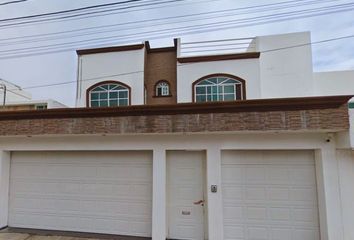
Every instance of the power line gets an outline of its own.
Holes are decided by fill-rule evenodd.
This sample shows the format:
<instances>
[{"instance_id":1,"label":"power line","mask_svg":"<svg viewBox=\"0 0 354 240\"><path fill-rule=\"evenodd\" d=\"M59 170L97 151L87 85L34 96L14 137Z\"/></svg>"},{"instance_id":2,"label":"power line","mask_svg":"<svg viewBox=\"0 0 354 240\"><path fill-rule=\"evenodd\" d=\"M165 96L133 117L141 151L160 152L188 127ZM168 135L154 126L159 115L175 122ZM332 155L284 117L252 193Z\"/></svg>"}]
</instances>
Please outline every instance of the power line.
<instances>
[{"instance_id":1,"label":"power line","mask_svg":"<svg viewBox=\"0 0 354 240\"><path fill-rule=\"evenodd\" d=\"M1 3L0 2L0 6L8 5L13 4L20 3L28 1L29 0L15 0L17 1L12 1Z\"/></svg>"},{"instance_id":2,"label":"power line","mask_svg":"<svg viewBox=\"0 0 354 240\"><path fill-rule=\"evenodd\" d=\"M55 36L68 33L72 33L96 29L100 29L100 31L91 32L85 33L81 33L78 35L68 35L64 37L71 37L87 35L95 34L100 33L110 32L115 31L111 29L107 30L101 30L104 28L110 28L118 26L129 25L139 23L143 23L159 21L184 18L188 17L208 15L220 13L232 12L228 15L222 15L218 17L234 16L234 11L247 10L252 10L253 11L239 13L238 15L242 15L250 13L256 13L260 11L267 11L276 10L294 7L309 5L321 3L322 4L328 2L339 1L337 0L328 0L319 2L315 0L316 1L293 0L291 1L286 1L277 3L260 5L222 10L205 12L201 13L176 16L160 18L148 19L137 21L133 21L122 23L106 25L85 28L63 31L53 33L30 35L18 37L6 38L0 39L0 42L25 38L33 38L47 36ZM54 37L52 38L33 39L36 41L45 41L54 39L58 39L58 37ZM203 18L200 20L207 20L205 19L215 18L213 17ZM13 43L23 43L18 41ZM121 29L117 29L116 31L121 31ZM207 2L212 2L210 1L204 1Z\"/></svg>"},{"instance_id":3,"label":"power line","mask_svg":"<svg viewBox=\"0 0 354 240\"><path fill-rule=\"evenodd\" d=\"M16 21L18 20L35 18L47 16L59 15L68 13L86 10L98 8L114 6L115 5L120 5L130 3L139 2L144 0L127 0L127 1L111 3L106 4L96 5L78 8L74 9L59 11L46 13L19 17L3 19L0 19L0 22ZM17 1L14 2L21 2L26 1L28 0L21 0Z\"/></svg>"},{"instance_id":4,"label":"power line","mask_svg":"<svg viewBox=\"0 0 354 240\"><path fill-rule=\"evenodd\" d=\"M112 9L100 10L94 12L82 13L78 13L73 15L67 16L60 16L51 18L34 20L20 22L16 23L12 23L4 24L0 25L0 28L6 27L10 27L27 24L32 23L40 23L42 24L51 21L60 20L67 19L65 20L74 18L75 19L79 17L90 15L115 11L128 9L140 7L149 6L162 5L168 3L180 2L185 1L189 1L187 0L168 0L170 1L166 1L162 2L163 1L142 4L138 5L129 6L117 8ZM8 21L8 19L2 19L4 20L0 20L0 24L3 21ZM133 0L136 1L144 1L142 0Z\"/></svg>"},{"instance_id":5,"label":"power line","mask_svg":"<svg viewBox=\"0 0 354 240\"><path fill-rule=\"evenodd\" d=\"M353 35L349 35L335 38L331 38L307 43L294 45L285 47L279 48L270 49L259 52L261 53L265 53L284 50L289 49L301 47L315 45L329 42L347 39L352 38L354 38L354 33ZM109 75L105 75L97 77L91 78L82 79L79 81L90 81L100 79L115 77L126 75L141 73L145 72L143 71L133 71L135 72L130 72L119 74ZM38 85L24 87L21 89L30 89L48 87L63 85L74 83L78 82L76 80L74 81L69 81L50 84ZM186 66L195 63L186 63L184 64L178 64L179 67Z\"/></svg>"},{"instance_id":6,"label":"power line","mask_svg":"<svg viewBox=\"0 0 354 240\"><path fill-rule=\"evenodd\" d=\"M110 75L106 75L98 77L91 78L87 78L80 81L90 81L105 78L115 77L128 75L142 73L145 71L133 71L135 72L130 72L119 74ZM40 85L27 87L21 89L29 89L38 88L54 86L64 85L78 82L76 81L65 81L67 82L62 82L51 84Z\"/></svg>"},{"instance_id":7,"label":"power line","mask_svg":"<svg viewBox=\"0 0 354 240\"><path fill-rule=\"evenodd\" d=\"M129 25L142 22L145 23L165 20L170 19L178 19L182 18L195 16L199 15L207 15L206 17L190 20L178 20L177 22L159 23L158 24L154 23L154 27L169 24L203 20L212 19L229 16L234 16L234 13L226 15L216 16L208 16L213 13L220 12L229 11L231 10L223 10L221 11L215 11L196 14L185 15L163 18L159 18L137 21L129 22L111 25L105 25L108 27L121 25ZM90 35L107 32L111 33L114 29L105 30L83 33L77 34L73 34L62 36L57 36L59 33L54 33L49 35L56 35L52 37L41 38L30 40L17 41L7 42L7 40L18 39L22 37L9 38L5 39L0 39L0 42L3 41L0 45L7 46L20 44L40 42L43 41L56 40L70 37L71 38L76 37L80 37ZM299 6L298 5L291 5L283 6L285 5L279 6L283 9L290 7ZM147 27L151 24L147 25L139 26L134 27L134 29ZM125 30L129 30L131 28L118 28L119 31ZM312 2L308 2L305 4L313 4L319 1L313 1ZM247 14L247 12L238 13L238 16L242 15ZM59 32L62 33L66 33L74 31L74 30L70 31L65 31ZM263 9L266 10L273 10L274 6L272 9ZM256 12L258 11L253 10L252 13ZM230 9L233 10L239 10L237 9ZM32 36L27 36L30 38ZM330 0L328 1L334 1ZM290 1L293 2L295 1ZM103 27L105 26L100 26Z\"/></svg>"},{"instance_id":8,"label":"power line","mask_svg":"<svg viewBox=\"0 0 354 240\"><path fill-rule=\"evenodd\" d=\"M121 39L127 39L127 37L136 37L136 36L154 33L160 34L164 32L171 33L172 30L176 31L181 30L193 30L186 33L189 34L197 32L198 33L202 32L201 28L203 27L209 31L216 31L221 29L229 28L230 24L233 27L237 26L237 27L269 23L270 22L277 22L286 20L293 19L316 16L340 12L347 11L353 11L354 3L351 3L351 5L345 4L332 6L328 7L316 8L304 10L285 13L266 15L254 18L246 18L237 20L217 22L217 23L202 24L183 27L171 28L160 30L150 31L139 33L131 34L127 34L102 38L98 38L89 40L85 40L68 43L63 43L29 48L15 49L2 51L1 52L7 55L0 58L1 59L7 58L11 54L16 54L16 52L20 52L22 54L32 54L34 49L38 49L44 51L48 51L52 50L56 51L60 47L69 47L74 44L81 43L92 42L94 43L99 40L102 45L101 40L110 39L112 38L116 40ZM273 19L276 17L283 17L283 19ZM305 13L310 13L312 14L301 15ZM327 10L329 12L319 12ZM262 20L264 22L255 22ZM179 31L175 33L181 34ZM59 51L67 51L62 49ZM339 7L342 9L335 9Z\"/></svg>"}]
</instances>

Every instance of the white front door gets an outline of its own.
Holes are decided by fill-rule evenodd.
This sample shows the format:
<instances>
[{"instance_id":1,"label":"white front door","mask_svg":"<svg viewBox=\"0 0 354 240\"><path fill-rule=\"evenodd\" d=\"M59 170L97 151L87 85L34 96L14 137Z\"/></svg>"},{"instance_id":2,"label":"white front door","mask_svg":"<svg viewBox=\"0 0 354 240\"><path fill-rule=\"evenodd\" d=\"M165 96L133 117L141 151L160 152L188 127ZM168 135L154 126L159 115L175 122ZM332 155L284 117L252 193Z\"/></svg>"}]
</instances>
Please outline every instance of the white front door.
<instances>
[{"instance_id":1,"label":"white front door","mask_svg":"<svg viewBox=\"0 0 354 240\"><path fill-rule=\"evenodd\" d=\"M167 193L168 221L168 239L183 239L204 240L204 160L205 152L171 151L167 155Z\"/></svg>"}]
</instances>

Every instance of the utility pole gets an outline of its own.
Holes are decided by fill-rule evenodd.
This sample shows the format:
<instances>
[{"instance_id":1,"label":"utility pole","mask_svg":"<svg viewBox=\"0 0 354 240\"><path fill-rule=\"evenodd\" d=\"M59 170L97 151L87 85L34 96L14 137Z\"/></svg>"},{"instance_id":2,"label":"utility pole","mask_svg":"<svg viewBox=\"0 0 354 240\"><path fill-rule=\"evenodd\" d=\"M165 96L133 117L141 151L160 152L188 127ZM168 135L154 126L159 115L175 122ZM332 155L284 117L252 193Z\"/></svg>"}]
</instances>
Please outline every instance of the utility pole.
<instances>
[{"instance_id":1,"label":"utility pole","mask_svg":"<svg viewBox=\"0 0 354 240\"><path fill-rule=\"evenodd\" d=\"M5 107L6 99L6 94L7 90L6 89L6 85L2 83L0 83L0 89L3 90L3 98L2 107L4 108Z\"/></svg>"}]
</instances>

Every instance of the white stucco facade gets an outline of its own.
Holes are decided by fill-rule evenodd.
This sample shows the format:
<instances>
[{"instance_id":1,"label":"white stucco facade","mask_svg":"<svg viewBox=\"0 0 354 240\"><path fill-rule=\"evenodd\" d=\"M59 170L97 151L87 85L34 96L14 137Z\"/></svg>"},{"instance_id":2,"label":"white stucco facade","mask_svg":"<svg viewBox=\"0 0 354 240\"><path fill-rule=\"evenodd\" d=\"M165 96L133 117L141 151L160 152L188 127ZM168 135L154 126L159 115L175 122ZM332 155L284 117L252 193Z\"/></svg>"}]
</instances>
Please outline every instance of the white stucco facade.
<instances>
[{"instance_id":1,"label":"white stucco facade","mask_svg":"<svg viewBox=\"0 0 354 240\"><path fill-rule=\"evenodd\" d=\"M221 61L213 62L191 63L181 64L180 62L177 66L177 101L180 103L193 102L192 95L193 88L192 87L193 82L205 76L217 73L222 73L234 75L240 77L246 81L246 89L247 99L256 99L261 97L259 63L259 59L249 59L245 60Z\"/></svg>"},{"instance_id":2,"label":"white stucco facade","mask_svg":"<svg viewBox=\"0 0 354 240\"><path fill-rule=\"evenodd\" d=\"M261 98L297 97L309 96L313 95L312 64L312 58L310 33L305 32L303 33L296 33L280 35L256 37L257 51L261 52L260 61L260 67L261 85L262 93Z\"/></svg>"},{"instance_id":3,"label":"white stucco facade","mask_svg":"<svg viewBox=\"0 0 354 240\"><path fill-rule=\"evenodd\" d=\"M92 54L79 56L78 62L79 66L78 73L78 81L76 107L86 107L86 90L94 84L105 81L118 81L127 85L131 88L131 105L140 105L144 103L144 49L137 50L105 53Z\"/></svg>"},{"instance_id":4,"label":"white stucco facade","mask_svg":"<svg viewBox=\"0 0 354 240\"><path fill-rule=\"evenodd\" d=\"M329 95L352 95L354 87L354 71L348 71L343 71L321 72L315 72L313 76L314 86L314 95L320 96Z\"/></svg>"},{"instance_id":5,"label":"white stucco facade","mask_svg":"<svg viewBox=\"0 0 354 240\"><path fill-rule=\"evenodd\" d=\"M260 52L260 58L222 60L216 61L212 60L208 61L182 63L176 60L177 76L177 103L184 103L193 102L193 94L192 83L199 79L210 74L230 74L245 80L246 90L246 99L279 98L348 94L352 94L350 86L354 85L353 75L354 71L320 72L313 73L312 58L311 37L310 32L293 33L267 36L260 36L253 38L245 52ZM131 105L139 105L144 103L144 62L146 51L143 49L135 50L79 55L78 61L78 87L76 103L76 107L86 107L86 92L89 87L102 81L119 81L129 86L132 92L131 99ZM177 40L177 58L184 57L181 53L184 44ZM191 56L187 57L198 57L199 55Z\"/></svg>"},{"instance_id":6,"label":"white stucco facade","mask_svg":"<svg viewBox=\"0 0 354 240\"><path fill-rule=\"evenodd\" d=\"M93 153L99 151L103 152L108 151L139 151L152 152L153 157L152 204L152 239L157 240L165 239L168 235L167 220L170 213L166 210L169 204L166 198L166 153L172 151L205 151L206 175L206 184L207 192L204 209L207 216L205 223L206 239L220 240L224 238L223 215L223 195L221 169L224 151L276 151L312 151L316 168L320 232L320 239L339 240L350 240L354 234L351 225L354 220L353 205L354 195L349 183L354 181L352 150L340 148L333 137L330 142L326 141L329 135L324 133L309 133L279 134L275 133L261 134L239 134L200 134L185 136L181 135L149 136L103 136L49 137L15 138L0 139L2 148L0 166L1 173L0 185L1 227L7 226L8 220L8 205L11 153L27 151L40 153L41 152L55 151L64 153L69 151L88 153L87 148ZM215 185L219 188L216 193L210 191L210 185Z\"/></svg>"}]
</instances>

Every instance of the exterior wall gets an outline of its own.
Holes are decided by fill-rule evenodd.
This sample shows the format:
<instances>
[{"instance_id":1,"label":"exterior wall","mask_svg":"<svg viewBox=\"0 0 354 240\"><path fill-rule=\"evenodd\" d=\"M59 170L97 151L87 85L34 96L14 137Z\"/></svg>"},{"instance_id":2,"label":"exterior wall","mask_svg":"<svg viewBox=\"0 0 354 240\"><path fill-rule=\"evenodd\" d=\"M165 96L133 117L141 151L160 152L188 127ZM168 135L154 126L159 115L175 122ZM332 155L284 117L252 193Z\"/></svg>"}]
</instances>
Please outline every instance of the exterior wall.
<instances>
[{"instance_id":1,"label":"exterior wall","mask_svg":"<svg viewBox=\"0 0 354 240\"><path fill-rule=\"evenodd\" d=\"M354 108L353 103L349 103L349 117L350 129L349 133L350 143L351 148L354 149Z\"/></svg>"},{"instance_id":2,"label":"exterior wall","mask_svg":"<svg viewBox=\"0 0 354 240\"><path fill-rule=\"evenodd\" d=\"M235 60L219 61L188 63L182 64L177 62L177 94L178 92L177 101L178 103L193 102L192 95L192 84L197 80L202 77L212 74L219 73L224 73L234 75L241 78L245 80L246 84L246 99L256 99L261 97L259 65L259 59L243 59L241 60Z\"/></svg>"},{"instance_id":3,"label":"exterior wall","mask_svg":"<svg viewBox=\"0 0 354 240\"><path fill-rule=\"evenodd\" d=\"M146 52L145 73L145 85L147 92L147 100L146 104L150 105L159 104L173 104L177 103L177 84L176 61L176 51L168 51L164 52ZM165 80L169 83L170 87L170 92L171 96L158 97L154 96L156 95L155 84L161 80Z\"/></svg>"},{"instance_id":4,"label":"exterior wall","mask_svg":"<svg viewBox=\"0 0 354 240\"><path fill-rule=\"evenodd\" d=\"M354 217L354 192L353 188L354 176L354 152L351 150L338 149L336 153L338 163L339 173L339 178L341 193L341 199L342 201L341 212L343 216L344 240L349 240L354 239L354 231L353 227Z\"/></svg>"},{"instance_id":5,"label":"exterior wall","mask_svg":"<svg viewBox=\"0 0 354 240\"><path fill-rule=\"evenodd\" d=\"M144 49L137 50L123 51L114 52L100 53L84 55L80 55L79 58L78 81L76 107L86 107L86 90L91 86L99 82L106 81L119 81L131 87L131 105L139 105L144 103Z\"/></svg>"},{"instance_id":6,"label":"exterior wall","mask_svg":"<svg viewBox=\"0 0 354 240\"><path fill-rule=\"evenodd\" d=\"M345 131L349 130L349 126L347 105L343 105L339 108L331 109L321 109L294 111L245 112L231 113L214 113L192 114L137 116L74 118L29 119L15 120L2 120L0 127L0 136L23 135L37 135L60 134L66 135L77 134L145 134L149 133L154 134L172 133L221 132L250 131L327 131L332 132Z\"/></svg>"},{"instance_id":7,"label":"exterior wall","mask_svg":"<svg viewBox=\"0 0 354 240\"><path fill-rule=\"evenodd\" d=\"M48 109L61 108L66 108L67 106L61 103L54 100L50 100L52 99L46 101L47 107Z\"/></svg>"},{"instance_id":8,"label":"exterior wall","mask_svg":"<svg viewBox=\"0 0 354 240\"><path fill-rule=\"evenodd\" d=\"M123 135L111 136L94 135L88 136L68 136L23 138L23 137L0 138L0 144L4 151L1 157L1 162L9 163L9 151L85 151L89 149L93 151L124 150L154 150L153 163L153 229L153 240L160 240L165 239L166 209L165 195L166 173L166 150L207 150L207 183L208 189L215 184L219 186L221 182L220 167L220 152L226 150L316 150L316 160L321 221L321 240L346 240L352 239L351 227L353 215L351 211L353 195L352 182L352 158L345 152L345 157L339 157L335 150L336 146L334 141L327 143L327 134L323 133L261 133L254 134L250 133L238 134L210 134L182 135L154 135L146 136L142 135L134 136ZM215 193L208 193L207 197L208 227L209 240L218 240L223 239L222 217L220 213L222 208L222 191ZM4 185L0 185L0 196L8 196L8 165L4 170L5 174L1 174ZM3 203L0 207L0 212L7 212L7 205ZM348 213L342 214L341 207L348 206ZM3 220L3 225L7 223L6 216L0 215ZM336 158L344 164L338 168ZM339 177L345 171L344 177Z\"/></svg>"},{"instance_id":9,"label":"exterior wall","mask_svg":"<svg viewBox=\"0 0 354 240\"><path fill-rule=\"evenodd\" d=\"M5 227L7 226L8 216L8 210L7 212L8 206L9 187L10 171L10 152L8 152L0 150L0 229Z\"/></svg>"},{"instance_id":10,"label":"exterior wall","mask_svg":"<svg viewBox=\"0 0 354 240\"><path fill-rule=\"evenodd\" d=\"M354 153L351 149L344 150L346 149L337 149L336 154L337 159L338 163L339 175L339 179L340 185L342 206L341 207L341 212L343 216L344 240L349 240L354 239L354 231L353 227L354 217L354 190L353 186L354 178Z\"/></svg>"},{"instance_id":11,"label":"exterior wall","mask_svg":"<svg viewBox=\"0 0 354 240\"><path fill-rule=\"evenodd\" d=\"M314 95L322 96L329 95L354 95L354 71L335 71L333 72L316 72L313 74L314 80Z\"/></svg>"},{"instance_id":12,"label":"exterior wall","mask_svg":"<svg viewBox=\"0 0 354 240\"><path fill-rule=\"evenodd\" d=\"M294 46L311 43L310 32L305 32L303 33L295 33L279 35L256 37L257 47L257 51L261 51L260 62L260 67L261 91L260 98L271 98L292 97L313 96L313 86L312 73L313 75L311 45L296 47L291 47Z\"/></svg>"},{"instance_id":13,"label":"exterior wall","mask_svg":"<svg viewBox=\"0 0 354 240\"><path fill-rule=\"evenodd\" d=\"M247 52L254 51L260 52L260 58L242 59L181 63L176 60L180 47L177 43L177 50L153 51L149 52L144 48L137 50L129 50L112 52L84 54L79 56L77 101L76 107L86 107L86 89L98 82L112 80L120 81L130 86L132 91L131 104L135 105L144 104L144 83L147 89L147 105L193 102L192 83L204 76L217 73L223 73L238 76L246 81L246 99L253 99L293 97L353 94L351 90L354 86L354 71L325 72L313 73L310 32L295 33L257 37L252 40L252 47L247 48ZM172 97L154 98L156 82L166 78L170 83Z\"/></svg>"}]
</instances>

